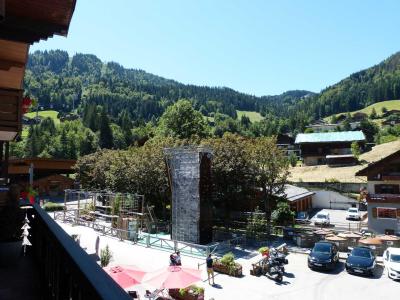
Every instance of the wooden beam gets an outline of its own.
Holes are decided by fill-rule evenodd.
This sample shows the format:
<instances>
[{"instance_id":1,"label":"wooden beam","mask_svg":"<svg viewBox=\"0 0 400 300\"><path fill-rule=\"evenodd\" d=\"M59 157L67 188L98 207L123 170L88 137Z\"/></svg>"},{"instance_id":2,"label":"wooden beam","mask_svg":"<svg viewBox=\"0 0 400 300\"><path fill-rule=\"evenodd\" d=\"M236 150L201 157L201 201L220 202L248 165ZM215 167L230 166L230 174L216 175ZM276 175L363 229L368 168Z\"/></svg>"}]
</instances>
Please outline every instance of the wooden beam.
<instances>
[{"instance_id":1,"label":"wooden beam","mask_svg":"<svg viewBox=\"0 0 400 300\"><path fill-rule=\"evenodd\" d=\"M38 20L33 20L20 18L13 16L7 16L4 22L0 23L0 38L3 38L9 40L21 42L26 42L31 44L38 41L42 39L47 39L53 36L54 34L65 35L68 29L66 26L57 24L48 23Z\"/></svg>"},{"instance_id":2,"label":"wooden beam","mask_svg":"<svg viewBox=\"0 0 400 300\"><path fill-rule=\"evenodd\" d=\"M23 68L25 67L25 63L15 61L11 61L5 60L0 59L0 70L4 70L7 71L14 67L17 68Z\"/></svg>"}]
</instances>

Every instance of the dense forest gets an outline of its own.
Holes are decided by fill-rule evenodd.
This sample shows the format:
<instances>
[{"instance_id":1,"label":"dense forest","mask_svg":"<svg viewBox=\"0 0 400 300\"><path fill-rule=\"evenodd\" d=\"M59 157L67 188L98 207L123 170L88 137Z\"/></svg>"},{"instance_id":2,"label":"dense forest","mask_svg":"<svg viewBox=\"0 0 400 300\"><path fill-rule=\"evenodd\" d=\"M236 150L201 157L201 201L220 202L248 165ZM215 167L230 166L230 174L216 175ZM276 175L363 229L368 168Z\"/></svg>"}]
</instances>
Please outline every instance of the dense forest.
<instances>
[{"instance_id":1,"label":"dense forest","mask_svg":"<svg viewBox=\"0 0 400 300\"><path fill-rule=\"evenodd\" d=\"M52 51L37 51L30 54L25 77L24 88L27 95L35 100L36 106L32 110L55 110L59 112L59 117L69 119L59 124L49 117L38 124L26 126L22 140L12 145L11 154L15 156L30 156L75 158L92 153L100 149L126 149L133 145L142 145L148 140L158 136L181 138L191 138L195 136L200 138L221 137L227 132L249 137L273 136L282 133L294 134L304 131L310 122L329 115L359 109L375 102L400 98L400 53L395 54L378 65L356 73L317 94L303 90L289 91L280 95L259 97L238 92L230 88L187 85L151 74L141 70L127 69L114 62L104 63L94 55L86 54L77 54L70 58L66 51L56 50ZM378 129L372 122L366 121L362 125L370 141L382 141L385 135L397 136L399 131L379 134ZM245 115L238 118L237 110L252 111L260 113L264 118L259 121L252 121Z\"/></svg>"},{"instance_id":2,"label":"dense forest","mask_svg":"<svg viewBox=\"0 0 400 300\"><path fill-rule=\"evenodd\" d=\"M305 91L290 91L281 95L260 97L244 94L225 87L213 87L186 85L151 74L141 70L127 69L114 62L104 63L94 55L86 54L77 54L70 58L67 52L59 50L53 51L37 51L30 54L25 77L25 91L37 99L40 105L45 109L51 108L63 112L69 112L74 109L91 104L107 107L108 114L116 118L121 110L126 110L132 120L139 120L150 121L153 117L158 118L168 106L180 99L189 99L193 104L194 108L206 116L210 116L215 113L221 113L236 118L236 110L241 110L265 112L265 107L271 103L271 107L275 107L277 103L285 103L290 105L299 99L312 93Z\"/></svg>"},{"instance_id":3,"label":"dense forest","mask_svg":"<svg viewBox=\"0 0 400 300\"><path fill-rule=\"evenodd\" d=\"M365 107L380 101L400 99L400 52L398 52L379 64L367 69L352 74L338 83L321 91L320 93L311 97L302 99L296 103L289 111L296 112L305 112L307 115L316 119L343 112L354 111Z\"/></svg>"}]
</instances>

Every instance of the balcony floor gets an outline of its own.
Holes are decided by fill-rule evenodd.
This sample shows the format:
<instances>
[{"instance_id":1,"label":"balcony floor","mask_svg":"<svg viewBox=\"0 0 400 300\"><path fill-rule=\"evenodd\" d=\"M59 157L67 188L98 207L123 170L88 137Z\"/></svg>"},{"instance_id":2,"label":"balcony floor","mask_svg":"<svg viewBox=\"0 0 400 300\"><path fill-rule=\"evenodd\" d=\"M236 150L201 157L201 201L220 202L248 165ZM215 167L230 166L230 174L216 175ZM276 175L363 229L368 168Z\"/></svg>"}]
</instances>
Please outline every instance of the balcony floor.
<instances>
[{"instance_id":1,"label":"balcony floor","mask_svg":"<svg viewBox=\"0 0 400 300\"><path fill-rule=\"evenodd\" d=\"M17 265L10 267L4 268L0 268L0 300L18 300L22 299L27 300L38 300L42 298L40 295L40 289L39 274L35 271L37 270L35 264L33 260L30 256L24 256L26 257L21 257Z\"/></svg>"}]
</instances>

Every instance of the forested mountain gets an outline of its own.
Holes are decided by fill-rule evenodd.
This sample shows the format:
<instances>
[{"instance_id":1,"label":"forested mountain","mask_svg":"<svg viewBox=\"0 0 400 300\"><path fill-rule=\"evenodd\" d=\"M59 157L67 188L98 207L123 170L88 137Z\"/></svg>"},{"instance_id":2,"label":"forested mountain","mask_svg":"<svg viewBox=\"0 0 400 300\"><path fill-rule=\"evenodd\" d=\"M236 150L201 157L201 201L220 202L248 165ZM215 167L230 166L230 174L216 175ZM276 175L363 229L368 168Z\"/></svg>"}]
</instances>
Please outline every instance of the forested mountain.
<instances>
[{"instance_id":1,"label":"forested mountain","mask_svg":"<svg viewBox=\"0 0 400 300\"><path fill-rule=\"evenodd\" d=\"M258 97L238 92L232 89L224 87L213 87L186 85L151 74L141 70L127 69L114 62L104 63L94 55L86 54L76 54L71 59L66 51L57 50L53 51L37 51L30 54L25 79L25 91L37 99L44 109L51 108L63 112L68 112L77 107L83 107L88 104L95 104L107 107L108 114L115 118L122 110L126 110L132 120L139 119L146 121L159 117L168 106L183 98L191 100L195 108L206 116L218 112L236 118L236 110L243 110L263 112L268 111L275 111L277 106L284 103L290 106L301 98L312 93L305 91L290 91L281 95L273 96Z\"/></svg>"},{"instance_id":2,"label":"forested mountain","mask_svg":"<svg viewBox=\"0 0 400 300\"><path fill-rule=\"evenodd\" d=\"M317 119L337 113L352 111L360 109L377 102L388 100L400 99L400 51L377 65L372 67L355 73L346 78L334 85L323 90L318 94L312 97L306 98L299 101L293 106L293 112L306 112L308 115Z\"/></svg>"}]
</instances>

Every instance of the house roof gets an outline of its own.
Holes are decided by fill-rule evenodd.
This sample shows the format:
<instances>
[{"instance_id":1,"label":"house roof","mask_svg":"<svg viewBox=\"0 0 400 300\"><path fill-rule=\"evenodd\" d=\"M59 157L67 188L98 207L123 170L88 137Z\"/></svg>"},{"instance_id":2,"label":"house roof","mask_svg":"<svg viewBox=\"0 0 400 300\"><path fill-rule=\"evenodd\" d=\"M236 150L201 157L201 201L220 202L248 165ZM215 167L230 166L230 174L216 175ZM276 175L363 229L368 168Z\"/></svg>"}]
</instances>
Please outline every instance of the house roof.
<instances>
[{"instance_id":1,"label":"house roof","mask_svg":"<svg viewBox=\"0 0 400 300\"><path fill-rule=\"evenodd\" d=\"M340 132L336 132L316 133L307 133L297 134L295 142L296 144L307 143L323 143L346 142L361 141L365 141L365 134L361 131L344 131Z\"/></svg>"},{"instance_id":2,"label":"house roof","mask_svg":"<svg viewBox=\"0 0 400 300\"><path fill-rule=\"evenodd\" d=\"M295 185L286 184L284 193L286 196L287 200L291 202L294 201L301 199L305 197L310 196L316 194L313 192L311 192L305 188L294 186Z\"/></svg>"},{"instance_id":3,"label":"house roof","mask_svg":"<svg viewBox=\"0 0 400 300\"><path fill-rule=\"evenodd\" d=\"M400 150L398 150L391 153L386 156L382 157L381 159L374 162L369 163L366 167L358 171L355 175L358 176L368 176L368 175L371 171L373 172L374 170L382 168L386 163L391 161L391 160L395 159L400 156Z\"/></svg>"},{"instance_id":4,"label":"house roof","mask_svg":"<svg viewBox=\"0 0 400 300\"><path fill-rule=\"evenodd\" d=\"M29 174L29 169L32 164L33 166L35 174L49 174L47 175L59 173L66 174L71 174L75 172L72 167L76 164L76 160L64 159L42 158L23 158L19 159L9 159L8 171L10 175L16 175Z\"/></svg>"},{"instance_id":5,"label":"house roof","mask_svg":"<svg viewBox=\"0 0 400 300\"><path fill-rule=\"evenodd\" d=\"M76 0L37 0L33 1L29 0L7 0L5 3L5 12L4 19L0 24L0 39L31 44L40 40L50 38L55 34L65 36L67 35L70 23L76 4Z\"/></svg>"}]
</instances>

